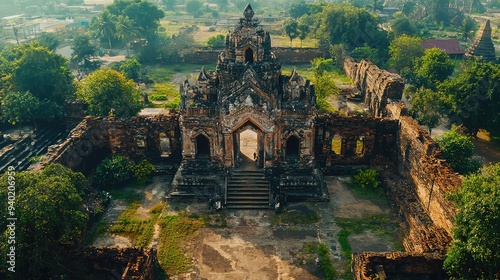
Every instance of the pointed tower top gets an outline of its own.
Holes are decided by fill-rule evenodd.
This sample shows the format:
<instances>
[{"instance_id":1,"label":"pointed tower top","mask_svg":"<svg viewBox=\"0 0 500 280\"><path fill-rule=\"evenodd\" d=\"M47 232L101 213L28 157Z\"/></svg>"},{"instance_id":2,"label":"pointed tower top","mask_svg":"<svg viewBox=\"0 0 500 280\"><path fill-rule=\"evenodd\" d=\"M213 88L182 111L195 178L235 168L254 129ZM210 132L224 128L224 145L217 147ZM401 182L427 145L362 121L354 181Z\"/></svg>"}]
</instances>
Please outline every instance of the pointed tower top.
<instances>
[{"instance_id":1,"label":"pointed tower top","mask_svg":"<svg viewBox=\"0 0 500 280\"><path fill-rule=\"evenodd\" d=\"M198 77L198 81L206 81L208 80L206 71L204 67L202 67L202 71L201 69L199 76Z\"/></svg>"},{"instance_id":2,"label":"pointed tower top","mask_svg":"<svg viewBox=\"0 0 500 280\"><path fill-rule=\"evenodd\" d=\"M245 18L249 19L253 18L254 14L253 8L251 7L250 3L248 3L244 10L243 16L244 14Z\"/></svg>"},{"instance_id":3,"label":"pointed tower top","mask_svg":"<svg viewBox=\"0 0 500 280\"><path fill-rule=\"evenodd\" d=\"M481 32L483 37L491 37L492 29L491 30L490 20L488 19L484 24L481 29Z\"/></svg>"}]
</instances>

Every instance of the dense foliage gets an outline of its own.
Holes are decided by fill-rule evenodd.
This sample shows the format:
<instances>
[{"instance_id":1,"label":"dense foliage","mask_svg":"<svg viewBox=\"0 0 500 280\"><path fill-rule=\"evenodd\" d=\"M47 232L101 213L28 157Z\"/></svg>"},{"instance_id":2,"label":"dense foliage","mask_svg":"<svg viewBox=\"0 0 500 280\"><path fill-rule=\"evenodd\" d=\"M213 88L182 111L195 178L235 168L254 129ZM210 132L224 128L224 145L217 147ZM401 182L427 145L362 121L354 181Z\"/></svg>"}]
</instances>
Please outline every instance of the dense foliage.
<instances>
[{"instance_id":1,"label":"dense foliage","mask_svg":"<svg viewBox=\"0 0 500 280\"><path fill-rule=\"evenodd\" d=\"M440 137L436 139L436 141L440 148L443 156L455 171L462 174L468 174L477 171L481 167L481 163L478 159L473 158L474 146L469 137L462 135L458 132L456 127L453 127L450 131L445 133Z\"/></svg>"},{"instance_id":2,"label":"dense foliage","mask_svg":"<svg viewBox=\"0 0 500 280\"><path fill-rule=\"evenodd\" d=\"M64 103L69 99L73 98L75 87L73 81L73 76L69 70L67 60L63 57L51 51L37 42L25 44L4 49L1 53L0 66L0 73L2 77L0 81L0 97L6 101L10 105L18 104L20 108L6 108L7 105L3 105L3 119L11 122L15 122L30 119L35 119L49 121L55 119L62 118L64 114ZM30 100L27 104L24 99L18 102L12 96L21 96ZM22 116L23 109L30 109L27 116ZM43 105L43 110L38 110L39 105ZM28 105L32 102L33 106Z\"/></svg>"},{"instance_id":3,"label":"dense foliage","mask_svg":"<svg viewBox=\"0 0 500 280\"><path fill-rule=\"evenodd\" d=\"M462 186L457 192L450 195L450 199L458 204L458 212L455 218L453 233L453 240L447 254L444 264L444 268L450 275L456 279L500 279L500 235L498 231L500 227L500 163L491 166L485 167L480 171L465 177L462 183Z\"/></svg>"},{"instance_id":4,"label":"dense foliage","mask_svg":"<svg viewBox=\"0 0 500 280\"><path fill-rule=\"evenodd\" d=\"M353 182L357 185L363 188L363 189L368 187L370 188L374 188L378 187L379 183L379 174L377 170L373 169L360 169L353 177Z\"/></svg>"},{"instance_id":5,"label":"dense foliage","mask_svg":"<svg viewBox=\"0 0 500 280\"><path fill-rule=\"evenodd\" d=\"M0 195L6 199L0 200L1 214L0 226L4 232L1 236L0 249L3 256L7 255L11 246L15 246L16 257L15 264L15 272L18 279L48 279L58 275L63 275L68 273L67 269L60 264L63 261L61 243L78 242L88 218L87 214L84 210L82 196L88 185L84 175L74 172L58 164L50 164L41 173L11 171L0 176ZM15 204L12 212L17 219L15 223L15 243L8 243L7 238L9 236L8 221L11 212L7 211L8 180L15 181ZM2 262L1 266L5 270L7 262Z\"/></svg>"},{"instance_id":6,"label":"dense foliage","mask_svg":"<svg viewBox=\"0 0 500 280\"><path fill-rule=\"evenodd\" d=\"M417 90L411 94L411 111L414 118L422 125L426 125L430 134L432 133L432 129L438 126L441 122L442 113L444 104L441 94L431 89L424 88L422 87Z\"/></svg>"},{"instance_id":7,"label":"dense foliage","mask_svg":"<svg viewBox=\"0 0 500 280\"><path fill-rule=\"evenodd\" d=\"M132 80L128 80L120 73L113 69L102 68L92 73L83 80L77 93L78 98L88 104L87 113L94 116L105 116L112 115L121 118L134 116L141 110L141 104L140 93Z\"/></svg>"},{"instance_id":8,"label":"dense foliage","mask_svg":"<svg viewBox=\"0 0 500 280\"><path fill-rule=\"evenodd\" d=\"M466 66L465 70L453 78L445 81L438 86L439 90L447 99L449 110L448 114L452 122L463 125L468 131L469 135L476 135L480 128L487 129L492 135L500 135L500 65L491 63L479 62L474 62Z\"/></svg>"},{"instance_id":9,"label":"dense foliage","mask_svg":"<svg viewBox=\"0 0 500 280\"><path fill-rule=\"evenodd\" d=\"M149 180L151 175L155 170L154 166L145 159L137 164L130 163L124 156L113 156L113 157L105 159L97 166L94 177L94 183L97 187L108 190L119 187L134 180L140 185L144 185Z\"/></svg>"}]
</instances>

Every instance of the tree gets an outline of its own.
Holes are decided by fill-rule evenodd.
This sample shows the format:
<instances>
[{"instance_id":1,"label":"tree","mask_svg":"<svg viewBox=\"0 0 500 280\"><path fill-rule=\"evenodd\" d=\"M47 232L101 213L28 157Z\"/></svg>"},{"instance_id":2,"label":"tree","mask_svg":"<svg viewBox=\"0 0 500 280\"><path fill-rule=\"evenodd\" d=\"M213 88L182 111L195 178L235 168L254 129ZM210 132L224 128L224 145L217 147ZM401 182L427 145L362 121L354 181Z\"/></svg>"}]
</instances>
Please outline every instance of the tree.
<instances>
[{"instance_id":1,"label":"tree","mask_svg":"<svg viewBox=\"0 0 500 280\"><path fill-rule=\"evenodd\" d=\"M75 88L72 75L68 68L67 60L63 57L42 46L37 41L3 50L1 56L3 59L3 65L0 71L6 74L1 81L3 86L0 91L4 95L9 92L29 92L41 102L43 102L44 107L43 112L44 116L50 119L61 118L64 114L64 103L73 97Z\"/></svg>"},{"instance_id":2,"label":"tree","mask_svg":"<svg viewBox=\"0 0 500 280\"><path fill-rule=\"evenodd\" d=\"M91 23L90 28L96 32L96 37L101 39L106 38L108 39L108 43L109 49L112 49L111 38L115 37L117 20L115 15L111 14L108 10L104 10L102 13L92 19Z\"/></svg>"},{"instance_id":3,"label":"tree","mask_svg":"<svg viewBox=\"0 0 500 280\"><path fill-rule=\"evenodd\" d=\"M15 243L16 251L21 253L16 254L16 279L49 279L55 276L68 273L67 269L60 264L63 261L61 243L78 242L88 218L87 214L84 210L82 195L88 184L83 174L74 172L58 164L49 164L41 173L9 171L0 176L0 193L3 197L7 198L9 176L15 177L15 217L17 218L15 231L16 235ZM11 216L7 210L7 199L0 200L0 207L6 211L0 211L2 219L0 225L4 231L0 238L1 240L0 249L3 255L7 255L9 247L7 239L9 232L7 218ZM5 268L5 261L0 265Z\"/></svg>"},{"instance_id":4,"label":"tree","mask_svg":"<svg viewBox=\"0 0 500 280\"><path fill-rule=\"evenodd\" d=\"M117 38L121 40L127 47L127 57L131 56L130 55L130 47L131 41L139 37L140 37L141 31L139 27L135 26L133 21L127 16L119 16L118 18L117 25L117 29L116 34Z\"/></svg>"},{"instance_id":5,"label":"tree","mask_svg":"<svg viewBox=\"0 0 500 280\"><path fill-rule=\"evenodd\" d=\"M480 128L486 129L493 135L500 135L500 65L483 62L473 62L466 67L464 71L453 78L445 81L438 86L439 90L446 98L448 105L448 115L453 123L462 124L467 130L470 135L476 135Z\"/></svg>"},{"instance_id":6,"label":"tree","mask_svg":"<svg viewBox=\"0 0 500 280\"><path fill-rule=\"evenodd\" d=\"M427 0L427 4L430 9L430 18L437 24L444 24L446 27L449 23L449 0Z\"/></svg>"},{"instance_id":7,"label":"tree","mask_svg":"<svg viewBox=\"0 0 500 280\"><path fill-rule=\"evenodd\" d=\"M35 119L39 118L40 106L40 100L34 96L29 92L9 92L4 95L0 108L1 108L1 116L3 120L8 122L13 125L19 124L29 120L33 120L36 127L36 123Z\"/></svg>"},{"instance_id":8,"label":"tree","mask_svg":"<svg viewBox=\"0 0 500 280\"><path fill-rule=\"evenodd\" d=\"M47 47L49 50L54 51L56 50L60 43L55 34L43 32L38 40L41 45Z\"/></svg>"},{"instance_id":9,"label":"tree","mask_svg":"<svg viewBox=\"0 0 500 280\"><path fill-rule=\"evenodd\" d=\"M301 42L301 47L302 45L302 41L306 38L310 31L310 26L305 24L298 23L299 38Z\"/></svg>"},{"instance_id":10,"label":"tree","mask_svg":"<svg viewBox=\"0 0 500 280\"><path fill-rule=\"evenodd\" d=\"M306 0L296 0L292 2L288 9L288 12L291 17L295 19L297 19L306 14L310 11L309 10L307 3L304 1Z\"/></svg>"},{"instance_id":11,"label":"tree","mask_svg":"<svg viewBox=\"0 0 500 280\"><path fill-rule=\"evenodd\" d=\"M500 163L495 164L484 168L482 170L465 177L459 190L448 197L458 205L458 212L455 218L453 232L453 239L444 262L444 268L450 276L456 279L500 279L500 236L497 231L500 226Z\"/></svg>"},{"instance_id":12,"label":"tree","mask_svg":"<svg viewBox=\"0 0 500 280\"><path fill-rule=\"evenodd\" d=\"M290 20L286 20L283 26L283 28L286 34L290 39L290 48L292 45L292 41L299 36L298 24L296 20L294 19L288 19Z\"/></svg>"},{"instance_id":13,"label":"tree","mask_svg":"<svg viewBox=\"0 0 500 280\"><path fill-rule=\"evenodd\" d=\"M356 60L367 59L368 59L372 62L377 65L380 65L381 61L378 49L370 47L371 46L364 46L362 47L358 47L351 51L350 54L351 57Z\"/></svg>"},{"instance_id":14,"label":"tree","mask_svg":"<svg viewBox=\"0 0 500 280\"><path fill-rule=\"evenodd\" d=\"M444 133L441 137L436 139L436 142L441 150L443 156L453 169L457 172L461 174L468 174L477 171L481 166L481 162L476 159L472 157L474 150L474 145L469 137L461 135L458 131L457 127L453 126L449 132Z\"/></svg>"},{"instance_id":15,"label":"tree","mask_svg":"<svg viewBox=\"0 0 500 280\"><path fill-rule=\"evenodd\" d=\"M343 3L326 6L318 17L318 21L321 23L318 29L318 36L323 40L330 42L330 44L344 44L349 50L366 45L383 50L387 49L388 43L387 33L380 28L379 21L376 15L372 14L365 9L355 7L350 4Z\"/></svg>"},{"instance_id":16,"label":"tree","mask_svg":"<svg viewBox=\"0 0 500 280\"><path fill-rule=\"evenodd\" d=\"M161 1L163 4L165 9L169 11L174 11L175 9L176 0L163 0Z\"/></svg>"},{"instance_id":17,"label":"tree","mask_svg":"<svg viewBox=\"0 0 500 280\"><path fill-rule=\"evenodd\" d=\"M401 74L411 71L413 67L415 59L421 57L424 53L424 49L421 43L421 38L407 35L402 35L391 42L389 47L389 51L390 57L389 62L391 66L399 70Z\"/></svg>"},{"instance_id":18,"label":"tree","mask_svg":"<svg viewBox=\"0 0 500 280\"><path fill-rule=\"evenodd\" d=\"M186 1L186 11L191 14L195 14L198 11L203 7L203 4L200 2L196 0L188 0L190 1Z\"/></svg>"},{"instance_id":19,"label":"tree","mask_svg":"<svg viewBox=\"0 0 500 280\"><path fill-rule=\"evenodd\" d=\"M426 125L430 134L432 133L432 129L439 125L443 109L442 101L439 100L442 98L440 94L430 89L420 88L412 95L411 100L411 109L416 120L422 125Z\"/></svg>"},{"instance_id":20,"label":"tree","mask_svg":"<svg viewBox=\"0 0 500 280\"><path fill-rule=\"evenodd\" d=\"M112 113L119 118L130 117L136 115L141 109L140 93L131 80L127 80L123 75L115 70L103 68L95 71L83 80L76 96L88 104L87 113L94 116L107 116Z\"/></svg>"},{"instance_id":21,"label":"tree","mask_svg":"<svg viewBox=\"0 0 500 280\"><path fill-rule=\"evenodd\" d=\"M398 12L393 15L393 19L391 20L389 24L393 33L395 37L398 37L404 34L412 36L413 35L417 35L418 33L417 29L414 23L405 15L401 12Z\"/></svg>"},{"instance_id":22,"label":"tree","mask_svg":"<svg viewBox=\"0 0 500 280\"><path fill-rule=\"evenodd\" d=\"M207 44L210 48L221 48L225 46L225 37L223 34L219 34L214 36L213 36L208 39Z\"/></svg>"},{"instance_id":23,"label":"tree","mask_svg":"<svg viewBox=\"0 0 500 280\"><path fill-rule=\"evenodd\" d=\"M466 42L469 38L473 37L472 34L477 28L477 24L476 23L471 17L467 16L466 16L461 26L462 37Z\"/></svg>"},{"instance_id":24,"label":"tree","mask_svg":"<svg viewBox=\"0 0 500 280\"><path fill-rule=\"evenodd\" d=\"M85 34L80 34L75 37L72 46L73 51L71 61L75 66L76 68L80 68L89 70L93 70L99 67L98 62L94 62L90 59L96 55L97 49L95 45L91 43L89 35Z\"/></svg>"},{"instance_id":25,"label":"tree","mask_svg":"<svg viewBox=\"0 0 500 280\"><path fill-rule=\"evenodd\" d=\"M433 48L425 50L424 55L416 60L415 70L418 84L434 89L436 89L437 84L441 83L446 79L453 73L454 69L454 65L448 55L443 51L437 48Z\"/></svg>"},{"instance_id":26,"label":"tree","mask_svg":"<svg viewBox=\"0 0 500 280\"><path fill-rule=\"evenodd\" d=\"M127 79L131 79L137 82L139 79L140 74L142 67L138 60L134 57L132 58L127 59L119 66L119 70Z\"/></svg>"},{"instance_id":27,"label":"tree","mask_svg":"<svg viewBox=\"0 0 500 280\"><path fill-rule=\"evenodd\" d=\"M328 101L326 100L329 96L338 94L338 89L335 84L329 72L333 70L333 59L316 58L311 61L311 69L314 75L315 79L314 81L315 85L315 91L317 99L317 105L321 107L322 106L328 107Z\"/></svg>"}]
</instances>

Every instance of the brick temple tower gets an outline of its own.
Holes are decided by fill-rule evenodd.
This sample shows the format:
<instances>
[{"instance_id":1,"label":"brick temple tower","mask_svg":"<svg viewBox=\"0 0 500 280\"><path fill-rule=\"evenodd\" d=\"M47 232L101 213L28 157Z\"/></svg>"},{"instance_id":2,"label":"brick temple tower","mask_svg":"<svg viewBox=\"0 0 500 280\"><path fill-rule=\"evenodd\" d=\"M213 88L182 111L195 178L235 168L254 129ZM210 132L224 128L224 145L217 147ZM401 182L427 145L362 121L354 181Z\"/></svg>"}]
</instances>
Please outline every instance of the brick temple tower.
<instances>
[{"instance_id":1,"label":"brick temple tower","mask_svg":"<svg viewBox=\"0 0 500 280\"><path fill-rule=\"evenodd\" d=\"M218 55L216 71L207 71L203 68L195 81L186 80L181 86L180 123L182 138L182 163L174 181L174 187L179 192L192 190L196 183L205 180L201 185L212 185L216 188L222 184L208 178L200 179L200 172L222 173L247 172L278 175L290 171L297 172L303 169L314 182L307 182L311 186L317 186L316 179L310 176L315 168L314 155L314 120L316 116L316 104L314 88L310 81L303 78L294 69L290 76L282 74L280 63L272 51L270 34L262 29L249 3L245 9L242 17L234 30L227 35L224 50ZM267 180L275 180L268 175ZM245 154L250 148L250 154ZM220 188L226 190L225 185Z\"/></svg>"},{"instance_id":2,"label":"brick temple tower","mask_svg":"<svg viewBox=\"0 0 500 280\"><path fill-rule=\"evenodd\" d=\"M465 56L469 58L476 57L480 58L487 62L495 62L496 58L494 45L491 38L492 31L489 19L484 24L480 29L473 43L466 52Z\"/></svg>"}]
</instances>

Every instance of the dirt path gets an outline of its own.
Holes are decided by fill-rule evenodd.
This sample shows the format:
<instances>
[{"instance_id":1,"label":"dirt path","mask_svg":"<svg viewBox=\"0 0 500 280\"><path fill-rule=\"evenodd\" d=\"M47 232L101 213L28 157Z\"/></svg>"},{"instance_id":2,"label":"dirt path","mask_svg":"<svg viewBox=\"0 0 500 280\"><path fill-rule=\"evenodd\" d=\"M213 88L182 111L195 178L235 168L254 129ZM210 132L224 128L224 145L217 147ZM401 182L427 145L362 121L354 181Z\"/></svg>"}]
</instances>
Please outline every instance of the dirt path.
<instances>
[{"instance_id":1,"label":"dirt path","mask_svg":"<svg viewBox=\"0 0 500 280\"><path fill-rule=\"evenodd\" d=\"M479 156L482 157L483 164L486 165L491 163L500 162L500 150L497 148L490 142L477 138L472 138L472 141L476 149L474 154Z\"/></svg>"}]
</instances>

